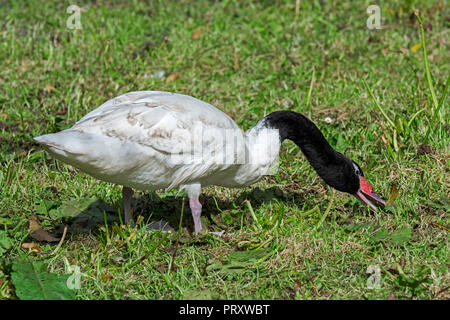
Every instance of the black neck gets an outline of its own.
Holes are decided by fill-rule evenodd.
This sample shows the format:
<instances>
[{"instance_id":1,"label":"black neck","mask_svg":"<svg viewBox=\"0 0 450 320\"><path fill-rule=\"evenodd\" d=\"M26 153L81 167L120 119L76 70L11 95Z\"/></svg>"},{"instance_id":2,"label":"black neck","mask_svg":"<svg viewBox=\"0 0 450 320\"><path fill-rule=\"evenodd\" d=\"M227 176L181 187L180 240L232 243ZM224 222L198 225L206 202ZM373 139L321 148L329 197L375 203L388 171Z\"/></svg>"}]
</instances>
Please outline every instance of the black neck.
<instances>
[{"instance_id":1,"label":"black neck","mask_svg":"<svg viewBox=\"0 0 450 320\"><path fill-rule=\"evenodd\" d=\"M327 181L327 177L330 173L330 170L334 170L338 166L342 164L344 156L332 148L316 125L302 114L290 111L277 111L270 114L264 118L265 125L272 128L279 130L281 142L287 139L291 140L299 146L307 159L312 166L323 179Z\"/></svg>"}]
</instances>

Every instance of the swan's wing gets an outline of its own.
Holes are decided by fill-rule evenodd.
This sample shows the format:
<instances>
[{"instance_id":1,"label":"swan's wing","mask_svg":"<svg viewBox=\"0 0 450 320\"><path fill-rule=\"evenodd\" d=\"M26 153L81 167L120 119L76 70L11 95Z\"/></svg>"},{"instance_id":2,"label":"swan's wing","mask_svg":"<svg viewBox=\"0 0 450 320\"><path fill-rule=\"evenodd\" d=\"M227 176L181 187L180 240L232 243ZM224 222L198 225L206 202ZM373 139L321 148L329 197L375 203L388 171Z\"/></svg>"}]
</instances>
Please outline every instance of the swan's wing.
<instances>
[{"instance_id":1,"label":"swan's wing","mask_svg":"<svg viewBox=\"0 0 450 320\"><path fill-rule=\"evenodd\" d=\"M143 106L151 108L158 107L162 107L169 111L172 111L182 117L188 117L202 120L209 123L214 126L221 128L238 128L234 121L223 112L211 105L203 101L190 96L175 93L159 91L137 91L135 92L130 92L108 100L96 109L88 113L75 124L79 124L110 112L118 106L128 107L135 106Z\"/></svg>"},{"instance_id":2,"label":"swan's wing","mask_svg":"<svg viewBox=\"0 0 450 320\"><path fill-rule=\"evenodd\" d=\"M187 96L162 92L137 92L117 97L107 102L78 121L70 130L99 136L99 142L105 137L116 139L126 144L136 143L141 146L157 151L161 163L162 157L166 166L170 167L174 173L169 188L175 187L225 169L233 163L227 157L225 138L232 136L237 149L244 148L245 143L241 132L232 119L216 108L200 100Z\"/></svg>"},{"instance_id":3,"label":"swan's wing","mask_svg":"<svg viewBox=\"0 0 450 320\"><path fill-rule=\"evenodd\" d=\"M200 130L240 130L233 120L220 110L205 102L186 95L155 91L140 91L138 92L131 92L117 97L106 102L96 109L86 115L75 124L71 129L115 137L123 141L129 141L152 147L167 153L173 153L177 150L176 146L181 147L184 143L183 153L187 150L187 140L197 138ZM209 145L210 140L206 139L203 146Z\"/></svg>"}]
</instances>

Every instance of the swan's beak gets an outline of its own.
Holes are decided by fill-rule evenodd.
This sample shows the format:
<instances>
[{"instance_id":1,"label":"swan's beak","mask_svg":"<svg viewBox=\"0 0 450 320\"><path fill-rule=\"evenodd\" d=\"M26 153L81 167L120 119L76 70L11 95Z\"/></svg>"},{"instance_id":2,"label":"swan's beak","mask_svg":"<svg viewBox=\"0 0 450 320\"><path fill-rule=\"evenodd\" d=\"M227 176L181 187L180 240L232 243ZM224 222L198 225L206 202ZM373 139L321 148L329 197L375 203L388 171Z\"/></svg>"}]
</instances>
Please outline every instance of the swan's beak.
<instances>
[{"instance_id":1,"label":"swan's beak","mask_svg":"<svg viewBox=\"0 0 450 320\"><path fill-rule=\"evenodd\" d=\"M371 201L371 200L380 205L385 206L386 202L382 199L377 196L373 191L372 186L366 181L364 177L360 177L360 188L356 194L355 193L355 197L363 203L369 206L373 211L377 211L375 206Z\"/></svg>"}]
</instances>

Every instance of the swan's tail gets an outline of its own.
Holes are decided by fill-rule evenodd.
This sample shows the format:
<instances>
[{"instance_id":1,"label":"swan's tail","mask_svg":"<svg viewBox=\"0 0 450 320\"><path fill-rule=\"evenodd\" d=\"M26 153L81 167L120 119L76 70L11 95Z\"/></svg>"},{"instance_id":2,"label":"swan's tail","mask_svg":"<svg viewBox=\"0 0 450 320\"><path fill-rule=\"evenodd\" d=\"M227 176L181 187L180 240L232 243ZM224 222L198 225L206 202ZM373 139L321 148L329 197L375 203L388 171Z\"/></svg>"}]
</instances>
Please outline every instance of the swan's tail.
<instances>
[{"instance_id":1,"label":"swan's tail","mask_svg":"<svg viewBox=\"0 0 450 320\"><path fill-rule=\"evenodd\" d=\"M98 169L99 162L104 161L109 155L110 148L109 148L108 143L99 143L94 134L76 131L68 129L57 133L39 136L34 138L34 140L53 156L57 159L74 166L86 172Z\"/></svg>"},{"instance_id":2,"label":"swan's tail","mask_svg":"<svg viewBox=\"0 0 450 320\"><path fill-rule=\"evenodd\" d=\"M60 132L52 134L48 134L40 136L33 138L36 142L42 145L45 149L58 158L63 157L72 157L78 155L86 153L86 147L89 143L91 139L90 135L76 131L66 130Z\"/></svg>"}]
</instances>

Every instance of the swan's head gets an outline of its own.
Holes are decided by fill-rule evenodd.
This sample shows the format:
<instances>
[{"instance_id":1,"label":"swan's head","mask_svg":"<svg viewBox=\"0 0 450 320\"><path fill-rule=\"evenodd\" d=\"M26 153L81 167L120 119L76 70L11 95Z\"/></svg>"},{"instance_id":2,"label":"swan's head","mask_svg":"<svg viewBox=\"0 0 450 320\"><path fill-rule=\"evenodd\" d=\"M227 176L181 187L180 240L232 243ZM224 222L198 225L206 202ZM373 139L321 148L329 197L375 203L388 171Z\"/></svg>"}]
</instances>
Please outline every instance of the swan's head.
<instances>
[{"instance_id":1,"label":"swan's head","mask_svg":"<svg viewBox=\"0 0 450 320\"><path fill-rule=\"evenodd\" d=\"M365 178L362 170L356 162L351 160L351 165L350 169L347 169L347 174L352 177L352 180L358 183L354 183L353 188L349 193L356 197L360 201L364 204L369 206L372 210L376 211L376 208L373 202L380 205L385 206L386 202L377 196L377 194L373 192L373 188Z\"/></svg>"},{"instance_id":2,"label":"swan's head","mask_svg":"<svg viewBox=\"0 0 450 320\"><path fill-rule=\"evenodd\" d=\"M373 192L373 188L365 178L362 170L358 164L350 159L346 158L342 154L338 154L334 164L323 167L317 170L320 175L328 185L340 191L348 193L354 196L364 204L369 206L372 210L377 211L374 203L385 206L386 202L377 196L377 194Z\"/></svg>"}]
</instances>

